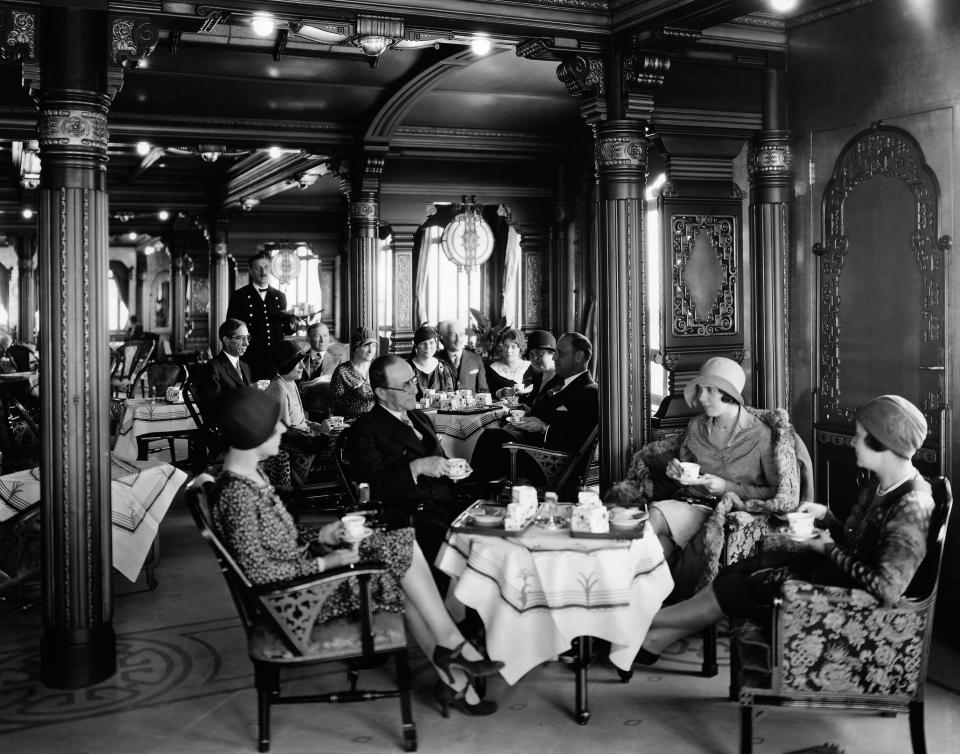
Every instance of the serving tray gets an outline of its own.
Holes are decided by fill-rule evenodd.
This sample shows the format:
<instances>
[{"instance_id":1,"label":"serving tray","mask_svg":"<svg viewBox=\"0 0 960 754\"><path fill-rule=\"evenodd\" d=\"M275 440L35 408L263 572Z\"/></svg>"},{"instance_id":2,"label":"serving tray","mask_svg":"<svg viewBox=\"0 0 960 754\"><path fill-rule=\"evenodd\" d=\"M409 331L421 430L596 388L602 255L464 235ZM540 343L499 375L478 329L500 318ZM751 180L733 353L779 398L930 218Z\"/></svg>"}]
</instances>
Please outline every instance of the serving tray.
<instances>
[{"instance_id":1,"label":"serving tray","mask_svg":"<svg viewBox=\"0 0 960 754\"><path fill-rule=\"evenodd\" d=\"M498 513L502 512L503 516L506 517L506 506L492 501L478 500L458 516L452 523L450 527L452 531L459 533L474 534L504 538L518 536L524 533L533 521L529 522L522 528L517 530L505 530L502 524L498 526L482 526L474 523L472 514L482 511L494 511Z\"/></svg>"}]
</instances>

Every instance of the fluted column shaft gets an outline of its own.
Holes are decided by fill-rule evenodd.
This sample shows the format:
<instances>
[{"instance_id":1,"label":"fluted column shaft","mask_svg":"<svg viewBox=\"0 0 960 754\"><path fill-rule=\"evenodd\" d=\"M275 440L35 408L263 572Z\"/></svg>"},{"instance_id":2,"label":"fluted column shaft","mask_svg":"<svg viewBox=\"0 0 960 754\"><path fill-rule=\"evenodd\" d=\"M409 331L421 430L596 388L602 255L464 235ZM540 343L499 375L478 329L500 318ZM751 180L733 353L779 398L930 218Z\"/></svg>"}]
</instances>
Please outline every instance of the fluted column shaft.
<instances>
[{"instance_id":1,"label":"fluted column shaft","mask_svg":"<svg viewBox=\"0 0 960 754\"><path fill-rule=\"evenodd\" d=\"M108 201L106 183L108 97L101 91L109 48L107 18L102 12L41 5L43 86L39 99L39 137L42 162L39 231L41 403L41 471L43 542L43 596L42 679L47 685L65 689L88 685L113 675L116 666L111 593L111 497L108 431L109 377L106 288L108 269Z\"/></svg>"},{"instance_id":2,"label":"fluted column shaft","mask_svg":"<svg viewBox=\"0 0 960 754\"><path fill-rule=\"evenodd\" d=\"M351 330L359 326L367 326L376 330L380 324L377 295L377 254L379 247L378 227L379 223L379 192L363 190L358 192L356 197L350 202L350 238L348 278L349 282L349 305L350 309L349 326Z\"/></svg>"},{"instance_id":3,"label":"fluted column shaft","mask_svg":"<svg viewBox=\"0 0 960 754\"><path fill-rule=\"evenodd\" d=\"M754 265L754 301L757 314L755 349L755 405L762 408L789 407L789 264L788 260L790 239L789 210L791 184L789 132L786 128L784 81L783 71L768 69L763 74L763 129L751 145L748 158L748 169L751 189L749 212L751 231L751 252Z\"/></svg>"},{"instance_id":4,"label":"fluted column shaft","mask_svg":"<svg viewBox=\"0 0 960 754\"><path fill-rule=\"evenodd\" d=\"M171 347L174 352L179 352L185 350L186 340L187 309L187 269L189 265L189 259L184 249L177 249L171 253L171 296L170 307Z\"/></svg>"},{"instance_id":5,"label":"fluted column shaft","mask_svg":"<svg viewBox=\"0 0 960 754\"><path fill-rule=\"evenodd\" d=\"M18 285L19 304L18 309L18 326L19 340L23 342L34 342L34 333L35 313L37 306L35 273L37 264L36 257L36 237L32 234L21 236L18 240L17 248L19 276Z\"/></svg>"},{"instance_id":6,"label":"fluted column shaft","mask_svg":"<svg viewBox=\"0 0 960 754\"><path fill-rule=\"evenodd\" d=\"M646 176L648 144L641 123L623 120L598 122L594 125L596 168L598 195L596 217L598 240L598 362L597 377L600 388L600 486L602 490L625 477L632 452L642 446L644 439L644 403L647 399L645 301L643 246L644 210L643 194Z\"/></svg>"},{"instance_id":7,"label":"fluted column shaft","mask_svg":"<svg viewBox=\"0 0 960 754\"><path fill-rule=\"evenodd\" d=\"M215 355L219 351L220 345L217 335L218 329L226 318L230 295L229 274L228 246L225 239L217 237L211 247L209 278L210 289L209 320L209 345L211 353Z\"/></svg>"}]
</instances>

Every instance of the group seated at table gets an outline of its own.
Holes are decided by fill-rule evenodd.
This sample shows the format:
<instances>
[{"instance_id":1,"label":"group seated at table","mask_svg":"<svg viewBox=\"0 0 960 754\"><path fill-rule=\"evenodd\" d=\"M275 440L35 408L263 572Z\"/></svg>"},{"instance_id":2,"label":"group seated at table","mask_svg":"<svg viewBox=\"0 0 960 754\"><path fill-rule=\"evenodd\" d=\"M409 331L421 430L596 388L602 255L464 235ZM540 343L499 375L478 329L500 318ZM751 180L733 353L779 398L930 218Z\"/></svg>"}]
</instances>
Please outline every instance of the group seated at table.
<instances>
[{"instance_id":1,"label":"group seated at table","mask_svg":"<svg viewBox=\"0 0 960 754\"><path fill-rule=\"evenodd\" d=\"M353 419L370 410L374 404L374 396L369 379L369 372L371 364L378 354L379 340L375 332L370 327L360 326L352 333L350 344L350 358L337 366L332 375L329 393L330 414L344 417L347 420Z\"/></svg>"},{"instance_id":2,"label":"group seated at table","mask_svg":"<svg viewBox=\"0 0 960 754\"><path fill-rule=\"evenodd\" d=\"M798 511L812 514L820 525L814 536L802 542L788 540L779 548L771 544L759 554L721 569L713 583L703 588L691 598L666 607L656 614L637 660L645 664L654 664L662 651L676 641L718 621L723 615L748 618L766 612L783 583L789 579L865 590L884 605L892 605L904 594L926 552L927 535L934 504L930 487L910 461L927 436L927 424L921 412L907 400L897 395L882 395L863 405L856 413L856 432L853 444L858 466L876 475L862 485L858 500L845 522L838 521L824 505L804 501Z\"/></svg>"},{"instance_id":3,"label":"group seated at table","mask_svg":"<svg viewBox=\"0 0 960 754\"><path fill-rule=\"evenodd\" d=\"M383 504L387 520L396 526L412 518L419 544L431 564L435 559L450 524L466 506L466 501L459 499L450 475L455 473L455 467L446 456L437 436L431 416L416 408L417 377L407 361L394 355L385 355L373 360L369 373L376 406L355 421L346 438L346 450L355 481L369 483L372 496Z\"/></svg>"},{"instance_id":4,"label":"group seated at table","mask_svg":"<svg viewBox=\"0 0 960 754\"><path fill-rule=\"evenodd\" d=\"M487 428L479 437L470 462L473 470L472 479L478 481L493 480L505 477L509 472L509 455L502 447L504 443L513 442L576 454L599 423L599 388L587 369L593 352L592 343L583 335L573 332L562 335L556 345L554 377L542 387L525 416L499 428ZM539 469L534 463L522 463L527 459L521 459L519 476L537 485L543 482Z\"/></svg>"},{"instance_id":5,"label":"group seated at table","mask_svg":"<svg viewBox=\"0 0 960 754\"><path fill-rule=\"evenodd\" d=\"M708 359L683 391L690 407L700 406L704 412L691 419L684 435L647 445L633 457L626 479L606 491L605 503L627 506L649 503L650 523L671 563L677 588L674 596L688 596L713 578L718 568L725 537L725 517L732 511L767 514L794 511L799 504L799 473L797 449L806 454L783 410L759 411L745 405L741 392L747 379L740 365L730 359L719 357ZM699 474L687 475L682 464L699 464Z\"/></svg>"},{"instance_id":6,"label":"group seated at table","mask_svg":"<svg viewBox=\"0 0 960 754\"><path fill-rule=\"evenodd\" d=\"M432 579L430 568L409 526L374 532L355 547L344 546L345 533L339 521L313 531L296 526L260 467L261 462L277 453L286 427L282 422L280 402L272 395L252 387L242 387L225 396L218 405L217 420L229 448L213 494L213 517L216 528L250 580L260 585L312 574L366 560L380 560L388 566L388 572L375 578L370 587L376 609L406 614L407 623L418 644L436 668L439 678L434 691L445 715L449 705L469 715L489 715L496 710L496 703L478 698L472 679L497 673L504 665L487 659L465 639L447 611ZM359 610L358 588L352 580L347 580L327 597L317 620L329 621ZM410 369L402 360L396 359L403 368Z\"/></svg>"}]
</instances>

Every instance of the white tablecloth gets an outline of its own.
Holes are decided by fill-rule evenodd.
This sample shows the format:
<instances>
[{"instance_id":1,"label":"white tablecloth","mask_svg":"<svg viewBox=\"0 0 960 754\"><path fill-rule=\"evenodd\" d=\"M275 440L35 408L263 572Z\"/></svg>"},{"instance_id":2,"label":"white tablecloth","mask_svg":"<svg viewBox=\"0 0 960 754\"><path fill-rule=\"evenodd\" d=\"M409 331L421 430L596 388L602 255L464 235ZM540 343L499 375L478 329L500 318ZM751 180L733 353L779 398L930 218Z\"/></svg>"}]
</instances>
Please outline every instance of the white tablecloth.
<instances>
[{"instance_id":1,"label":"white tablecloth","mask_svg":"<svg viewBox=\"0 0 960 754\"><path fill-rule=\"evenodd\" d=\"M131 581L136 580L158 531L160 524L177 492L187 479L186 473L168 464L148 461L130 461L111 455L111 525L113 548L113 566ZM0 521L6 520L18 512L39 504L41 493L39 467L0 476Z\"/></svg>"},{"instance_id":2,"label":"white tablecloth","mask_svg":"<svg viewBox=\"0 0 960 754\"><path fill-rule=\"evenodd\" d=\"M435 564L454 579L449 596L478 612L486 627L486 648L492 659L504 661L503 677L512 685L534 667L568 649L573 639L579 636L599 637L611 642L610 660L619 668L629 670L654 616L674 585L655 534L648 526L642 539L631 541L571 538L568 531L549 532L532 525L522 536L507 538L450 532Z\"/></svg>"},{"instance_id":3,"label":"white tablecloth","mask_svg":"<svg viewBox=\"0 0 960 754\"><path fill-rule=\"evenodd\" d=\"M440 435L440 443L448 457L471 459L480 432L485 428L496 423L508 413L509 409L500 408L474 413L443 413L437 412L432 414L436 430Z\"/></svg>"},{"instance_id":4,"label":"white tablecloth","mask_svg":"<svg viewBox=\"0 0 960 754\"><path fill-rule=\"evenodd\" d=\"M113 451L115 455L128 460L136 460L138 456L137 437L144 434L162 431L175 431L195 429L196 425L184 403L168 403L164 400L136 399L126 399L124 407L124 412L118 430L117 437Z\"/></svg>"}]
</instances>

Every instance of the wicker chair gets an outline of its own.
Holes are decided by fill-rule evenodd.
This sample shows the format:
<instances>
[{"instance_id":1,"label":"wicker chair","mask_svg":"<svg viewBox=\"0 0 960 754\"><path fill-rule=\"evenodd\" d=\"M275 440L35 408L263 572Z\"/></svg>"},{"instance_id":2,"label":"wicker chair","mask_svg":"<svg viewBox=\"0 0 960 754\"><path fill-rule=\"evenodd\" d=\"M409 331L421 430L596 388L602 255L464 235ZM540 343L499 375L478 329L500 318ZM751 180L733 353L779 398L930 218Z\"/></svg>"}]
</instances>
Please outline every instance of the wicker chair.
<instances>
[{"instance_id":1,"label":"wicker chair","mask_svg":"<svg viewBox=\"0 0 960 754\"><path fill-rule=\"evenodd\" d=\"M270 709L271 705L315 702L334 703L358 702L399 696L401 704L403 746L405 751L417 751L417 735L412 716L409 667L404 619L400 614L370 610L369 581L372 576L386 571L379 563L361 563L311 576L265 585L254 585L246 577L213 529L208 500L213 478L205 474L196 478L187 489L187 502L199 531L214 551L246 631L249 656L254 666L258 703L258 751L267 752L270 745ZM280 674L284 668L297 668L327 662L347 662L350 689L327 693L290 696L280 696ZM324 599L346 579L358 579L362 606L358 618L348 617L317 624L314 619ZM396 689L357 689L359 669L375 667L382 656L394 657L397 673Z\"/></svg>"},{"instance_id":2,"label":"wicker chair","mask_svg":"<svg viewBox=\"0 0 960 754\"><path fill-rule=\"evenodd\" d=\"M753 705L866 709L889 713L908 712L913 753L922 754L926 751L923 718L923 700L940 569L952 504L951 486L946 478L940 477L931 481L935 506L929 529L927 553L904 597L894 606L882 607L873 596L862 590L818 585L793 580L785 582L781 596L775 599L769 626L741 620L734 628L732 673L739 685L741 754L752 752Z\"/></svg>"}]
</instances>

